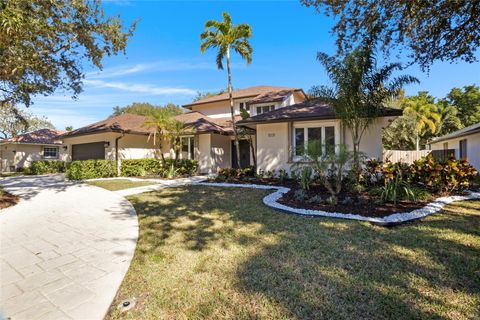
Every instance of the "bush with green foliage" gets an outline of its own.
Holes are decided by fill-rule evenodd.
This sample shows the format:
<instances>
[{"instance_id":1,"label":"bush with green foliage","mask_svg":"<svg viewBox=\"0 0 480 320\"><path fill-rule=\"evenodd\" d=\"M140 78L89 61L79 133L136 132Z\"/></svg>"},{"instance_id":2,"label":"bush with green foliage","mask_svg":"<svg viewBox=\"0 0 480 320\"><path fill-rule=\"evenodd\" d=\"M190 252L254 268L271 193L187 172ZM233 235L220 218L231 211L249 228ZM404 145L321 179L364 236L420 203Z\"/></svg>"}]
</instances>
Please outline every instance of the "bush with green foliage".
<instances>
[{"instance_id":1,"label":"bush with green foliage","mask_svg":"<svg viewBox=\"0 0 480 320\"><path fill-rule=\"evenodd\" d=\"M175 160L170 158L165 160L163 164L164 170L171 170L168 168L171 168L173 163L173 167L177 170L177 175L185 176L183 175L194 175L197 173L198 167L198 161L194 160L186 159L179 159Z\"/></svg>"},{"instance_id":2,"label":"bush with green foliage","mask_svg":"<svg viewBox=\"0 0 480 320\"><path fill-rule=\"evenodd\" d=\"M254 167L250 166L248 166L244 168L223 168L219 170L217 178L224 181L229 181L237 179L241 179L247 177L254 177L255 175L255 171Z\"/></svg>"},{"instance_id":3,"label":"bush with green foliage","mask_svg":"<svg viewBox=\"0 0 480 320\"><path fill-rule=\"evenodd\" d=\"M81 180L97 178L115 177L117 174L116 162L112 160L83 160L79 161L75 161L71 162L66 171L66 177L71 180Z\"/></svg>"},{"instance_id":4,"label":"bush with green foliage","mask_svg":"<svg viewBox=\"0 0 480 320\"><path fill-rule=\"evenodd\" d=\"M414 162L410 168L410 179L412 183L423 186L431 190L439 192L450 192L456 190L462 190L469 187L474 180L478 173L479 172L465 160L461 160L449 159L445 161L438 161L430 155Z\"/></svg>"},{"instance_id":5,"label":"bush with green foliage","mask_svg":"<svg viewBox=\"0 0 480 320\"><path fill-rule=\"evenodd\" d=\"M24 170L23 170L26 174L37 175L47 174L54 173L60 173L65 172L66 166L65 162L63 161L51 160L39 160L37 161L32 161L32 162L28 168L24 168Z\"/></svg>"},{"instance_id":6,"label":"bush with green foliage","mask_svg":"<svg viewBox=\"0 0 480 320\"><path fill-rule=\"evenodd\" d=\"M159 175L162 171L162 165L161 161L157 159L150 158L148 159L130 159L122 160L121 165L121 175L129 177L136 176Z\"/></svg>"}]
</instances>

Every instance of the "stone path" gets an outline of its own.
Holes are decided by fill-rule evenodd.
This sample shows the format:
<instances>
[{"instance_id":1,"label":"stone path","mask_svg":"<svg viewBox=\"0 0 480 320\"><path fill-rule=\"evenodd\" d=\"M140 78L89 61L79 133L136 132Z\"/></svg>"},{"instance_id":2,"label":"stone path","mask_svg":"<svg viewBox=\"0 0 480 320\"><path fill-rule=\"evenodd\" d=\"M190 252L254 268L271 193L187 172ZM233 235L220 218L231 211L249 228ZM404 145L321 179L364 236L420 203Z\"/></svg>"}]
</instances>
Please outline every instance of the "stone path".
<instances>
[{"instance_id":1,"label":"stone path","mask_svg":"<svg viewBox=\"0 0 480 320\"><path fill-rule=\"evenodd\" d=\"M20 196L22 200L17 205L0 211L0 318L23 319L103 319L120 285L132 259L138 235L138 224L135 211L129 202L119 195L103 189L84 184L65 182L62 175L52 175L33 177L13 177L0 180L0 184L8 191Z\"/></svg>"}]
</instances>

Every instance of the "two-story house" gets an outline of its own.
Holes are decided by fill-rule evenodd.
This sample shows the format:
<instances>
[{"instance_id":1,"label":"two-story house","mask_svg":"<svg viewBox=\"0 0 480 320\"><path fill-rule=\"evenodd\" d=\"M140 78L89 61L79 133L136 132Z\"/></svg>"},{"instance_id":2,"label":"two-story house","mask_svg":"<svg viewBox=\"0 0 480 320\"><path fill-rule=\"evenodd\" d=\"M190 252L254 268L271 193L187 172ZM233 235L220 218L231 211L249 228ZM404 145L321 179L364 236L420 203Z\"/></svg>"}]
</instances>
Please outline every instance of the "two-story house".
<instances>
[{"instance_id":1,"label":"two-story house","mask_svg":"<svg viewBox=\"0 0 480 320\"><path fill-rule=\"evenodd\" d=\"M257 170L290 170L291 165L302 158L307 144L316 140L326 147L334 147L340 144L353 145L350 132L340 121L331 107L322 103L308 100L302 89L267 86L257 86L233 91L235 117L238 125L248 129L253 142L253 151L245 135L240 142L240 163L242 167L253 164L253 153L257 161ZM106 159L116 160L146 158L159 158L163 152L164 157L171 157L173 153L168 141L156 142L149 138L151 131L144 126L146 117L130 114L122 114L69 132L61 136L63 144L61 149L66 155L67 160ZM192 133L183 137L181 157L199 161L199 173L216 173L220 168L237 167L229 98L228 93L221 93L182 106L191 111L175 117L192 128ZM364 134L360 148L369 158L381 158L383 150L382 145L382 131L396 117L402 114L402 110L386 109L384 114L375 121ZM240 113L243 108L249 113L249 118L241 119Z\"/></svg>"}]
</instances>

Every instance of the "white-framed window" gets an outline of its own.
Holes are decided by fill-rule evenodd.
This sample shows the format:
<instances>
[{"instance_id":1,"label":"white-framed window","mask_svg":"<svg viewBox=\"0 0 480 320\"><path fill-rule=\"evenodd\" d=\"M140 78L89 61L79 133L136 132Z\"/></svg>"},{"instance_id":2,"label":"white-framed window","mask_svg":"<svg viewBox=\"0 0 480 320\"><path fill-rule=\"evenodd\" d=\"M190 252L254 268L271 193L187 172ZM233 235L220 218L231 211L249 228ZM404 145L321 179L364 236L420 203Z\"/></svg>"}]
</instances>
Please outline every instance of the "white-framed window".
<instances>
[{"instance_id":1,"label":"white-framed window","mask_svg":"<svg viewBox=\"0 0 480 320\"><path fill-rule=\"evenodd\" d=\"M194 158L194 137L192 136L181 137L182 151L182 158L184 159L188 159L193 160Z\"/></svg>"},{"instance_id":2,"label":"white-framed window","mask_svg":"<svg viewBox=\"0 0 480 320\"><path fill-rule=\"evenodd\" d=\"M339 134L337 127L334 123L330 123L326 124L295 124L292 131L293 136L292 139L293 152L294 160L299 160L306 154L308 145L316 144L322 153L329 152L335 152L335 147L339 142Z\"/></svg>"},{"instance_id":3,"label":"white-framed window","mask_svg":"<svg viewBox=\"0 0 480 320\"><path fill-rule=\"evenodd\" d=\"M275 110L275 105L265 105L263 106L257 106L256 109L256 115L268 112Z\"/></svg>"},{"instance_id":4,"label":"white-framed window","mask_svg":"<svg viewBox=\"0 0 480 320\"><path fill-rule=\"evenodd\" d=\"M240 110L241 110L245 109L248 113L250 110L250 106L245 102L240 102L239 105Z\"/></svg>"},{"instance_id":5,"label":"white-framed window","mask_svg":"<svg viewBox=\"0 0 480 320\"><path fill-rule=\"evenodd\" d=\"M59 147L44 147L43 150L43 158L48 159L57 159L59 155Z\"/></svg>"},{"instance_id":6,"label":"white-framed window","mask_svg":"<svg viewBox=\"0 0 480 320\"><path fill-rule=\"evenodd\" d=\"M462 160L467 160L467 139L463 139L459 141L459 158Z\"/></svg>"}]
</instances>

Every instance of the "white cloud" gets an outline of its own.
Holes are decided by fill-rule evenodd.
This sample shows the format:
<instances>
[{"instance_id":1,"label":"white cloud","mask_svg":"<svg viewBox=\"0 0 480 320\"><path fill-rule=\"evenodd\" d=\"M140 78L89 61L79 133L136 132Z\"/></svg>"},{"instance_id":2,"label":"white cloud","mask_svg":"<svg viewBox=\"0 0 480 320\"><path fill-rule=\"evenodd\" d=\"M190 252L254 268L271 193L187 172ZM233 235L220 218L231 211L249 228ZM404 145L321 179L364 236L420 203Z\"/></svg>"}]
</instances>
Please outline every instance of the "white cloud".
<instances>
[{"instance_id":1,"label":"white cloud","mask_svg":"<svg viewBox=\"0 0 480 320\"><path fill-rule=\"evenodd\" d=\"M185 88L171 87L160 87L147 84L132 84L121 82L109 82L101 80L84 80L84 84L92 86L99 88L109 88L132 92L141 93L151 95L195 95L197 91L192 89Z\"/></svg>"}]
</instances>

